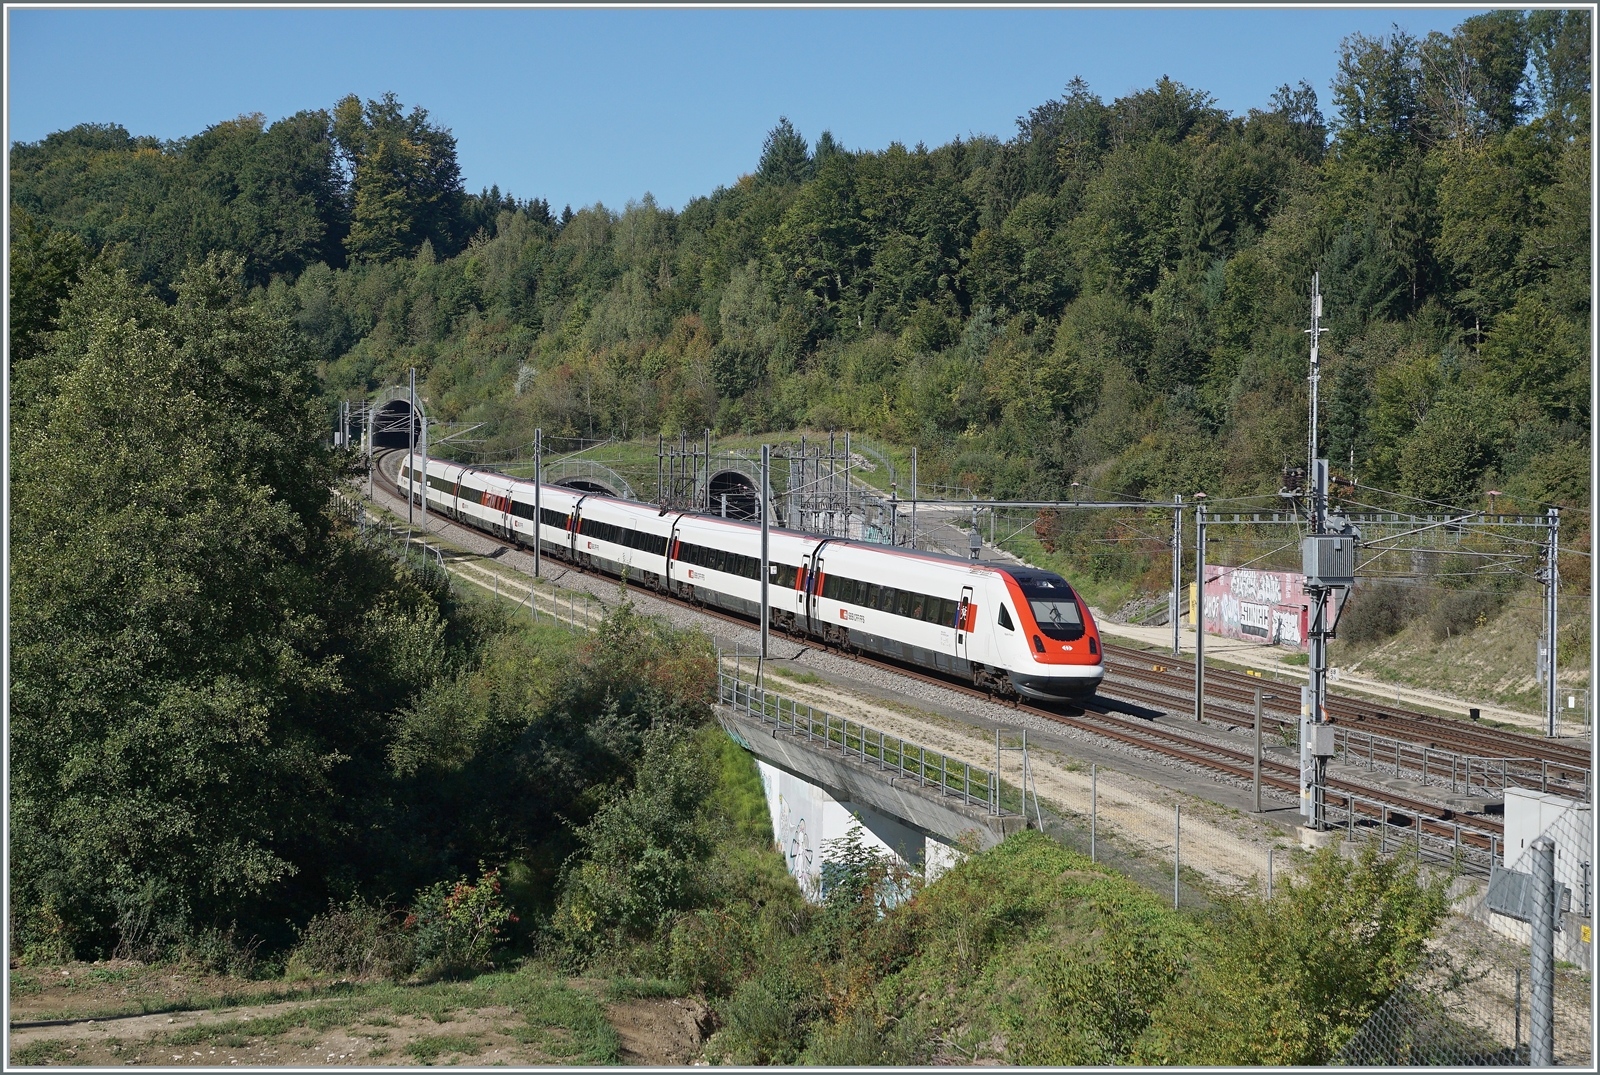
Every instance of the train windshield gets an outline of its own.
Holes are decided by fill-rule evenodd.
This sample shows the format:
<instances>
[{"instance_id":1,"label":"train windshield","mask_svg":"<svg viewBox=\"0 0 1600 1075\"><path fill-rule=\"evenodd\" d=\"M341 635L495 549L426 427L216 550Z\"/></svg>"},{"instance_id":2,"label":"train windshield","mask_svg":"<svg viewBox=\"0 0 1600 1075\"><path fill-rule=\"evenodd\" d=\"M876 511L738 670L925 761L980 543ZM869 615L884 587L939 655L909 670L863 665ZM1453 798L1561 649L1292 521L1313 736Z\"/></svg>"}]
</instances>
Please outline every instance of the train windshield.
<instances>
[{"instance_id":1,"label":"train windshield","mask_svg":"<svg viewBox=\"0 0 1600 1075\"><path fill-rule=\"evenodd\" d=\"M1013 572L1013 577L1026 598L1039 629L1046 636L1056 640L1069 641L1082 637L1085 632L1084 619L1075 595L1064 579L1051 573L1039 571Z\"/></svg>"}]
</instances>

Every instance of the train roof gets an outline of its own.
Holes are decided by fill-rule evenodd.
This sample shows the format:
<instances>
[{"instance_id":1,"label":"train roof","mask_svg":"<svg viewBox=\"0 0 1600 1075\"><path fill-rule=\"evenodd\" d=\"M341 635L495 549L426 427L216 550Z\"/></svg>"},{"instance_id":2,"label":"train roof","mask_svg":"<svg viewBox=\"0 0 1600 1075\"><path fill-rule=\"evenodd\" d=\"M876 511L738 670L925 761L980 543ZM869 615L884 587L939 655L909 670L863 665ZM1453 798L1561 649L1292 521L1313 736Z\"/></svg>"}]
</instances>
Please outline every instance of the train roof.
<instances>
[{"instance_id":1,"label":"train roof","mask_svg":"<svg viewBox=\"0 0 1600 1075\"><path fill-rule=\"evenodd\" d=\"M1042 583L1067 582L1057 573L1027 565L1002 564L992 561L975 561L965 557L922 549L911 549L872 542L833 537L775 526L769 528L769 534L814 541L826 540L829 544L845 546L971 569L989 570L1008 575L1025 588ZM681 518L759 531L759 522L726 518L719 515L699 511L670 509L659 514L676 514ZM600 500L626 507L660 511L650 503L544 483L547 487L555 488L584 500ZM533 480L484 470L434 457L430 460L499 478L520 485L533 486Z\"/></svg>"}]
</instances>

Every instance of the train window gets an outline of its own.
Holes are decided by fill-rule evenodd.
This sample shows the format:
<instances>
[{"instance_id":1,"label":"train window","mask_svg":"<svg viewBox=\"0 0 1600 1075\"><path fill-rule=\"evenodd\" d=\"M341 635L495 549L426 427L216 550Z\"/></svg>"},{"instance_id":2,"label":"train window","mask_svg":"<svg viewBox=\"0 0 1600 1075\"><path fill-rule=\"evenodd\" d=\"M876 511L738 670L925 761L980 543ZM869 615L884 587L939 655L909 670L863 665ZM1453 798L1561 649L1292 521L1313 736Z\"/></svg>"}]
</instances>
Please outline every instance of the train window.
<instances>
[{"instance_id":1,"label":"train window","mask_svg":"<svg viewBox=\"0 0 1600 1075\"><path fill-rule=\"evenodd\" d=\"M869 585L866 597L863 603L866 607L876 609L882 588L878 585Z\"/></svg>"},{"instance_id":2,"label":"train window","mask_svg":"<svg viewBox=\"0 0 1600 1075\"><path fill-rule=\"evenodd\" d=\"M896 610L899 592L896 588L884 586L880 594L879 599L875 607L881 611L893 612Z\"/></svg>"},{"instance_id":3,"label":"train window","mask_svg":"<svg viewBox=\"0 0 1600 1075\"><path fill-rule=\"evenodd\" d=\"M911 617L913 595L909 592L897 589L895 593L895 605L892 611L898 615Z\"/></svg>"},{"instance_id":4,"label":"train window","mask_svg":"<svg viewBox=\"0 0 1600 1075\"><path fill-rule=\"evenodd\" d=\"M463 484L459 489L457 495L462 498L475 503L481 502L483 494L483 490L473 488Z\"/></svg>"},{"instance_id":5,"label":"train window","mask_svg":"<svg viewBox=\"0 0 1600 1075\"><path fill-rule=\"evenodd\" d=\"M541 520L544 525L549 526L563 530L567 530L569 526L569 516L554 510L546 508L541 508ZM463 495L467 495L468 491L464 488Z\"/></svg>"},{"instance_id":6,"label":"train window","mask_svg":"<svg viewBox=\"0 0 1600 1075\"><path fill-rule=\"evenodd\" d=\"M1082 636L1084 625L1077 603L1072 596L1052 598L1029 598L1029 604L1040 630L1048 636L1063 640L1069 640Z\"/></svg>"},{"instance_id":7,"label":"train window","mask_svg":"<svg viewBox=\"0 0 1600 1075\"><path fill-rule=\"evenodd\" d=\"M997 619L999 626L1009 631L1014 630L1014 625L1006 605L1000 603Z\"/></svg>"}]
</instances>

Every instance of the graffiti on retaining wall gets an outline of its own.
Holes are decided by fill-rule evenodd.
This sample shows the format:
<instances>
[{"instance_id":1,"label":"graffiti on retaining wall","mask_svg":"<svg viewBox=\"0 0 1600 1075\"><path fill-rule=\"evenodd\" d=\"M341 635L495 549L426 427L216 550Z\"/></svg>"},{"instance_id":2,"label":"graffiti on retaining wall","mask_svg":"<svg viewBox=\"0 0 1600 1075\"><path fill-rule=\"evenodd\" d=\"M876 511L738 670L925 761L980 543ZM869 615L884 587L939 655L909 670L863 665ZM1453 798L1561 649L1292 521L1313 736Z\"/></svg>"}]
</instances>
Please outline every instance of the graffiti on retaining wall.
<instances>
[{"instance_id":1,"label":"graffiti on retaining wall","mask_svg":"<svg viewBox=\"0 0 1600 1075\"><path fill-rule=\"evenodd\" d=\"M1293 648L1304 651L1308 648L1307 632L1309 616L1308 602L1304 589L1304 577L1301 573L1222 567L1207 564L1202 610L1207 633Z\"/></svg>"}]
</instances>

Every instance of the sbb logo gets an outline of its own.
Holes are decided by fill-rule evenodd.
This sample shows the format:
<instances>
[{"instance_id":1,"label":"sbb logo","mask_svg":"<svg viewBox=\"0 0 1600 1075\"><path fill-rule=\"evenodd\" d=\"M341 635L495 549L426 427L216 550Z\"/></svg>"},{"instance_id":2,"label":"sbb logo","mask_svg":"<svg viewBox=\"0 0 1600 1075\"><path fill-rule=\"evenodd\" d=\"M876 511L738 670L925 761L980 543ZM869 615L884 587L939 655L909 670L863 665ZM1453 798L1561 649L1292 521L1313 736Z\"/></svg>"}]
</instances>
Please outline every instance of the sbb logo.
<instances>
[{"instance_id":1,"label":"sbb logo","mask_svg":"<svg viewBox=\"0 0 1600 1075\"><path fill-rule=\"evenodd\" d=\"M847 614L846 610L842 609L839 611L840 619L847 619Z\"/></svg>"}]
</instances>

